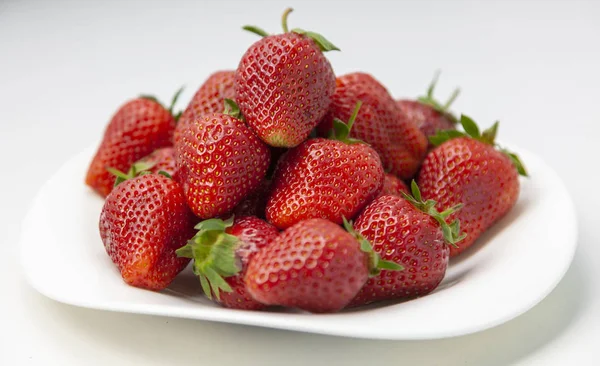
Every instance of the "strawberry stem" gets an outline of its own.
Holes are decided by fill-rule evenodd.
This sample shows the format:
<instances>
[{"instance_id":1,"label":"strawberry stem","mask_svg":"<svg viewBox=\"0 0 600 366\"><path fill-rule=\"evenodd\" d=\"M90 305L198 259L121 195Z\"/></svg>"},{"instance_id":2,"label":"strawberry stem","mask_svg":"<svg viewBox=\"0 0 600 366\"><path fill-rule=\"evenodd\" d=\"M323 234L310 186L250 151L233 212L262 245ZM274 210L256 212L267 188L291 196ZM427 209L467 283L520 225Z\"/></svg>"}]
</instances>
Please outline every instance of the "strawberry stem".
<instances>
[{"instance_id":1,"label":"strawberry stem","mask_svg":"<svg viewBox=\"0 0 600 366\"><path fill-rule=\"evenodd\" d=\"M127 173L125 173L115 168L107 167L106 170L113 174L116 178L114 185L114 187L118 186L121 183L129 179L142 175L152 173L149 171L156 163L151 163L140 161L131 165L131 166Z\"/></svg>"},{"instance_id":2,"label":"strawberry stem","mask_svg":"<svg viewBox=\"0 0 600 366\"><path fill-rule=\"evenodd\" d=\"M411 182L411 195L402 192L403 197L408 201L416 208L434 218L439 224L442 230L444 238L449 244L456 248L459 247L455 244L467 237L465 233L461 234L460 231L460 225L459 220L456 220L449 225L446 221L447 217L454 213L463 207L463 205L459 204L440 213L434 206L438 203L433 200L429 200L423 201L420 190L415 180Z\"/></svg>"},{"instance_id":3,"label":"strawberry stem","mask_svg":"<svg viewBox=\"0 0 600 366\"><path fill-rule=\"evenodd\" d=\"M282 26L284 34L289 32L287 21L287 19L289 15L293 10L293 8L286 8L282 16Z\"/></svg>"},{"instance_id":4,"label":"strawberry stem","mask_svg":"<svg viewBox=\"0 0 600 366\"><path fill-rule=\"evenodd\" d=\"M333 119L333 127L329 134L329 138L343 142L349 144L360 143L364 143L363 141L349 137L351 129L358 115L360 109L362 105L362 101L358 100L356 105L347 123L344 122L337 118Z\"/></svg>"},{"instance_id":5,"label":"strawberry stem","mask_svg":"<svg viewBox=\"0 0 600 366\"><path fill-rule=\"evenodd\" d=\"M193 271L199 278L203 291L210 300L214 294L216 300L220 300L220 291L231 292L231 288L224 278L236 275L241 269L237 262L236 251L238 243L238 238L225 232L227 228L233 226L233 216L226 220L213 218L201 222L194 227L198 230L196 235L184 246L178 249L175 253L180 257L182 257L194 259Z\"/></svg>"},{"instance_id":6,"label":"strawberry stem","mask_svg":"<svg viewBox=\"0 0 600 366\"><path fill-rule=\"evenodd\" d=\"M437 111L445 115L451 122L456 123L457 119L452 114L448 112L448 110L452 104L460 94L460 89L458 88L455 89L445 104L442 105L439 101L435 99L434 95L434 91L437 84L439 77L441 71L437 70L428 88L425 96L421 96L417 98L418 101L424 104L428 105L432 107Z\"/></svg>"},{"instance_id":7,"label":"strawberry stem","mask_svg":"<svg viewBox=\"0 0 600 366\"><path fill-rule=\"evenodd\" d=\"M521 176L529 177L529 176L525 167L518 155L499 146L495 141L499 125L498 120L489 128L480 133L480 131L478 126L472 118L463 114L460 118L460 122L465 132L454 130L444 130L438 131L436 135L430 137L429 140L433 145L438 146L449 140L460 137L468 137L492 146L507 156L511 161Z\"/></svg>"}]
</instances>

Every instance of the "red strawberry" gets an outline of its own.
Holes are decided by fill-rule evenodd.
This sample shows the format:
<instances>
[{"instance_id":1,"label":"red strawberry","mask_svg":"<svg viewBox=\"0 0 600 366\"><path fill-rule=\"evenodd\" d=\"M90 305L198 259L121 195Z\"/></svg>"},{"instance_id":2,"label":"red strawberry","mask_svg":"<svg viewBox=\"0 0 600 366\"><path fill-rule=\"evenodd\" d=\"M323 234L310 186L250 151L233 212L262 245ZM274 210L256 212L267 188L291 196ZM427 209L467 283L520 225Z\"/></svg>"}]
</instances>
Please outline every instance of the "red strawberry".
<instances>
[{"instance_id":1,"label":"red strawberry","mask_svg":"<svg viewBox=\"0 0 600 366\"><path fill-rule=\"evenodd\" d=\"M439 75L437 72L427 91L426 96L419 97L418 100L398 100L397 104L401 111L406 115L408 119L413 121L427 137L433 136L440 130L455 129L456 119L448 110L458 95L460 90L456 89L446 103L442 104L435 99L433 95L434 91Z\"/></svg>"},{"instance_id":2,"label":"red strawberry","mask_svg":"<svg viewBox=\"0 0 600 366\"><path fill-rule=\"evenodd\" d=\"M271 243L279 233L277 229L261 219L251 216L226 220L216 219L210 219L202 222L196 226L199 231L187 245L176 252L180 256L194 259L194 272L199 278L204 292L210 298L215 297L216 301L229 308L252 310L263 309L264 305L253 299L248 293L244 282L244 278L248 264L258 251Z\"/></svg>"},{"instance_id":3,"label":"red strawberry","mask_svg":"<svg viewBox=\"0 0 600 366\"><path fill-rule=\"evenodd\" d=\"M379 156L371 147L347 137L360 106L359 102L347 125L336 119L336 140L317 138L308 140L297 147L290 150L281 158L274 174L271 193L266 208L266 219L280 229L289 227L300 221L313 218L324 218L341 225L343 217L352 218L367 204L377 196L383 187L384 173Z\"/></svg>"},{"instance_id":4,"label":"red strawberry","mask_svg":"<svg viewBox=\"0 0 600 366\"><path fill-rule=\"evenodd\" d=\"M239 110L233 101L228 99L226 102L230 109L227 114L215 113L196 118L182 133L181 140L175 147L179 169L178 175L183 186L189 206L198 217L208 219L229 213L247 196L256 189L264 179L270 160L269 148L239 119Z\"/></svg>"},{"instance_id":5,"label":"red strawberry","mask_svg":"<svg viewBox=\"0 0 600 366\"><path fill-rule=\"evenodd\" d=\"M227 70L213 73L200 87L184 111L176 126L174 134L174 141L177 142L180 138L181 133L193 120L206 114L219 113L223 112L224 99L233 99L235 95L233 86L234 82L234 71Z\"/></svg>"},{"instance_id":6,"label":"red strawberry","mask_svg":"<svg viewBox=\"0 0 600 366\"><path fill-rule=\"evenodd\" d=\"M458 206L440 214L434 209L435 201L422 202L419 190L413 180L413 196L403 195L407 198L388 195L382 196L371 202L358 217L354 225L356 231L372 244L374 251L378 253L382 259L402 264L405 270L401 272L383 271L377 276L370 278L351 303L351 307L382 300L395 299L408 299L428 294L436 288L444 277L449 260L449 249L446 242L453 245L465 237L460 235L458 220L451 225L446 224L445 220Z\"/></svg>"},{"instance_id":7,"label":"red strawberry","mask_svg":"<svg viewBox=\"0 0 600 366\"><path fill-rule=\"evenodd\" d=\"M127 171L133 163L144 157L159 148L171 145L176 119L172 114L173 107L181 90L175 95L170 110L164 107L152 97L144 97L132 100L121 107L113 117L107 127L102 141L88 169L85 183L103 196L107 196L114 186L115 178L106 168L111 168L121 171Z\"/></svg>"},{"instance_id":8,"label":"red strawberry","mask_svg":"<svg viewBox=\"0 0 600 366\"><path fill-rule=\"evenodd\" d=\"M310 219L298 223L284 231L269 245L260 250L252 259L247 269L245 280L248 292L259 302L269 305L279 305L298 308L312 312L334 312L343 308L358 292L367 280L370 274L377 274L381 268L386 268L400 270L400 266L379 260L367 241L361 241L332 222L322 219Z\"/></svg>"},{"instance_id":9,"label":"red strawberry","mask_svg":"<svg viewBox=\"0 0 600 366\"><path fill-rule=\"evenodd\" d=\"M166 147L155 150L154 152L138 161L138 163L146 164L148 168L144 169L155 173L162 171L167 173L173 177L177 180L176 176L177 170L175 154L175 151L173 147Z\"/></svg>"},{"instance_id":10,"label":"red strawberry","mask_svg":"<svg viewBox=\"0 0 600 366\"><path fill-rule=\"evenodd\" d=\"M404 182L397 177L391 174L387 173L384 176L384 181L383 188L379 195L380 196L387 195L402 196L402 193L409 193L408 188Z\"/></svg>"},{"instance_id":11,"label":"red strawberry","mask_svg":"<svg viewBox=\"0 0 600 366\"><path fill-rule=\"evenodd\" d=\"M501 149L499 150L494 142L498 125L497 121L492 127L481 134L476 124L469 117L462 115L460 121L467 134L455 130L443 131L431 138L432 143L439 146L430 152L424 162L418 178L423 197L437 201L437 208L442 211L460 202L464 203L464 208L452 216L451 219L459 219L467 238L456 248L451 248L451 257L460 253L469 247L485 231L508 212L516 203L519 193L519 183L518 176L527 174L522 164L516 155Z\"/></svg>"},{"instance_id":12,"label":"red strawberry","mask_svg":"<svg viewBox=\"0 0 600 366\"><path fill-rule=\"evenodd\" d=\"M175 251L186 243L194 234L194 219L186 204L182 188L177 182L162 175L150 173L127 180L121 183L108 195L101 213L99 225L100 233L106 251L121 273L124 281L130 285L152 290L160 290L166 288L180 271L188 264L189 260L177 257Z\"/></svg>"},{"instance_id":13,"label":"red strawberry","mask_svg":"<svg viewBox=\"0 0 600 366\"><path fill-rule=\"evenodd\" d=\"M265 218L265 211L272 181L265 179L259 186L256 190L251 193L235 208L233 212L236 217L251 216L255 216L259 218Z\"/></svg>"},{"instance_id":14,"label":"red strawberry","mask_svg":"<svg viewBox=\"0 0 600 366\"><path fill-rule=\"evenodd\" d=\"M263 141L272 146L285 147L294 147L306 139L312 130L326 113L335 89L335 77L331 66L322 52L339 49L318 34L298 29L289 32L287 26L287 16L292 9L287 9L283 17L283 35L269 35L258 27L247 26L243 28L265 37L252 45L242 57L235 75L235 97L249 125Z\"/></svg>"},{"instance_id":15,"label":"red strawberry","mask_svg":"<svg viewBox=\"0 0 600 366\"><path fill-rule=\"evenodd\" d=\"M370 75L363 73L352 73L337 78L337 87L331 103L329 112L318 127L319 133L324 136L332 127L332 122L335 117L347 121L357 101L361 100L363 104L352 132L352 136L362 140L371 145L379 154L386 171L395 175L402 179L408 179L416 173L426 153L427 147L427 139L414 122L401 113L396 103L385 88Z\"/></svg>"}]
</instances>

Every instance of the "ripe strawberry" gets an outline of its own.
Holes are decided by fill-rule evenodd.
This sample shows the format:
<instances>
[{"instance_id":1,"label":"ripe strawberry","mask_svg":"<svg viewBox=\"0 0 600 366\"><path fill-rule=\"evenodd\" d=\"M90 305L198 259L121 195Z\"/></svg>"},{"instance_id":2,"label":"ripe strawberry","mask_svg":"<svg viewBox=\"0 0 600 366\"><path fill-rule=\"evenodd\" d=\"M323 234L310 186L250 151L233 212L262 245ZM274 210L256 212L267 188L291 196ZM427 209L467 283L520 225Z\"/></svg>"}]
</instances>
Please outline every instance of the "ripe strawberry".
<instances>
[{"instance_id":1,"label":"ripe strawberry","mask_svg":"<svg viewBox=\"0 0 600 366\"><path fill-rule=\"evenodd\" d=\"M319 133L324 136L332 127L332 122L335 117L344 120L349 118L358 99L363 102L363 106L358 116L351 136L362 140L371 145L379 154L386 171L395 175L402 179L411 178L417 171L426 153L427 147L427 139L414 122L401 113L396 103L385 88L370 75L363 73L352 73L337 78L337 87L328 113L318 127Z\"/></svg>"},{"instance_id":2,"label":"ripe strawberry","mask_svg":"<svg viewBox=\"0 0 600 366\"><path fill-rule=\"evenodd\" d=\"M448 225L445 220L449 215L460 207L458 206L441 213L435 211L435 201L423 202L416 184L413 180L412 191L413 197L406 194L402 197L387 195L378 198L368 205L358 217L354 226L356 231L372 244L374 251L378 253L382 259L402 264L406 270L401 272L382 271L378 276L370 278L358 294L352 301L350 306L356 306L382 300L395 299L408 299L428 294L436 288L444 277L449 259L449 250L447 243L453 245L465 237L459 234L459 224L456 220L452 225Z\"/></svg>"},{"instance_id":3,"label":"ripe strawberry","mask_svg":"<svg viewBox=\"0 0 600 366\"><path fill-rule=\"evenodd\" d=\"M282 233L269 245L260 250L251 260L246 273L245 281L248 292L258 301L264 304L294 307L317 313L338 311L344 307L358 292L371 274L375 275L383 268L399 270L403 268L393 263L380 261L379 257L365 240L360 240L333 223L323 219L311 219L299 222ZM346 222L348 229L352 227Z\"/></svg>"},{"instance_id":4,"label":"ripe strawberry","mask_svg":"<svg viewBox=\"0 0 600 366\"><path fill-rule=\"evenodd\" d=\"M467 134L455 130L443 131L431 138L432 143L439 146L430 152L424 162L418 178L418 182L424 197L438 202L437 206L438 210L444 210L460 202L464 203L464 208L449 218L459 219L467 238L456 248L451 248L450 257L457 255L469 247L485 231L508 212L516 203L519 193L519 185L518 174L527 175L525 169L517 156L503 149L499 150L494 142L498 126L497 122L489 129L481 133L475 123L469 117L462 115L460 121Z\"/></svg>"},{"instance_id":5,"label":"ripe strawberry","mask_svg":"<svg viewBox=\"0 0 600 366\"><path fill-rule=\"evenodd\" d=\"M272 146L283 147L294 147L306 139L312 130L326 113L335 89L335 77L331 66L322 52L339 49L318 34L294 28L290 33L287 27L287 16L292 9L286 9L283 18L283 35L268 35L265 31L253 26L247 26L243 28L265 37L252 45L243 56L236 71L235 78L235 97L249 125L263 141Z\"/></svg>"},{"instance_id":6,"label":"ripe strawberry","mask_svg":"<svg viewBox=\"0 0 600 366\"><path fill-rule=\"evenodd\" d=\"M402 193L409 193L408 188L404 182L397 177L391 174L387 173L384 176L384 182L383 187L379 195L380 196L387 195L402 196Z\"/></svg>"},{"instance_id":7,"label":"ripe strawberry","mask_svg":"<svg viewBox=\"0 0 600 366\"><path fill-rule=\"evenodd\" d=\"M236 217L251 216L255 216L264 220L265 216L265 211L271 185L271 181L265 178L261 183L257 189L251 193L234 209L233 213Z\"/></svg>"},{"instance_id":8,"label":"ripe strawberry","mask_svg":"<svg viewBox=\"0 0 600 366\"><path fill-rule=\"evenodd\" d=\"M266 219L280 229L289 227L300 221L313 218L324 218L341 225L343 217L352 218L367 204L377 196L383 187L384 173L379 156L371 147L347 137L360 107L359 102L347 125L339 120L335 120L336 131L333 136L336 140L319 138L309 139L297 147L290 150L281 158L274 174L271 193L266 208Z\"/></svg>"},{"instance_id":9,"label":"ripe strawberry","mask_svg":"<svg viewBox=\"0 0 600 366\"><path fill-rule=\"evenodd\" d=\"M216 301L228 308L251 310L257 310L266 307L252 298L247 292L244 279L248 264L258 251L269 244L278 236L279 232L275 227L260 219L252 216L227 219L229 220L213 219L206 220L195 226L199 231L188 244L177 251L178 256L194 259L194 272L199 278L204 292L210 299L214 296Z\"/></svg>"},{"instance_id":10,"label":"ripe strawberry","mask_svg":"<svg viewBox=\"0 0 600 366\"><path fill-rule=\"evenodd\" d=\"M433 95L435 87L438 81L439 73L436 74L427 91L426 96L419 97L418 100L398 100L397 104L401 111L406 115L408 119L413 121L427 137L433 136L440 130L455 129L456 119L448 110L459 94L460 90L456 89L446 103L442 104L435 99Z\"/></svg>"},{"instance_id":11,"label":"ripe strawberry","mask_svg":"<svg viewBox=\"0 0 600 366\"><path fill-rule=\"evenodd\" d=\"M233 101L227 99L228 110L224 113L214 113L197 118L182 132L181 140L175 147L179 169L178 175L182 183L189 206L198 217L205 219L216 217L229 213L247 196L258 187L264 178L270 161L269 149L239 118L239 110Z\"/></svg>"},{"instance_id":12,"label":"ripe strawberry","mask_svg":"<svg viewBox=\"0 0 600 366\"><path fill-rule=\"evenodd\" d=\"M166 288L180 271L188 264L189 260L177 257L175 251L186 243L194 234L194 219L186 204L182 188L177 182L162 175L150 173L129 179L121 183L108 195L101 213L99 223L100 234L106 251L121 273L123 280L129 285L152 290L160 290Z\"/></svg>"},{"instance_id":13,"label":"ripe strawberry","mask_svg":"<svg viewBox=\"0 0 600 366\"><path fill-rule=\"evenodd\" d=\"M191 100L178 122L174 132L174 140L176 144L180 138L181 134L193 120L206 114L218 113L222 112L225 99L233 99L235 95L233 86L234 82L234 71L227 70L213 73L201 86Z\"/></svg>"},{"instance_id":14,"label":"ripe strawberry","mask_svg":"<svg viewBox=\"0 0 600 366\"><path fill-rule=\"evenodd\" d=\"M156 173L163 171L169 174L176 180L177 170L175 154L175 151L173 147L164 147L156 150L149 155L141 159L138 163L142 163L147 165L147 168L141 170L147 170L151 172Z\"/></svg>"},{"instance_id":15,"label":"ripe strawberry","mask_svg":"<svg viewBox=\"0 0 600 366\"><path fill-rule=\"evenodd\" d=\"M127 171L133 163L151 153L158 148L170 146L177 117L172 116L172 110L181 90L175 94L170 110L164 107L152 97L140 97L124 104L112 118L105 131L103 139L88 169L85 183L103 196L107 196L114 186L115 178L106 168L111 168L121 171Z\"/></svg>"}]
</instances>

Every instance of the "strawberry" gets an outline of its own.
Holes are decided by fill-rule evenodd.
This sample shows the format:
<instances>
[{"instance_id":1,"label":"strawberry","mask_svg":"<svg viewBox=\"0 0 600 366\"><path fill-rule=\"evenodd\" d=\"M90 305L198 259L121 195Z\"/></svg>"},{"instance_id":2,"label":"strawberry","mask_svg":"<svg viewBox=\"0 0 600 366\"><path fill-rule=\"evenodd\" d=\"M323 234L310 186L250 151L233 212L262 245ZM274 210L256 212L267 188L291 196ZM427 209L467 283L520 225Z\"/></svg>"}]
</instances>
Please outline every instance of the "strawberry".
<instances>
[{"instance_id":1,"label":"strawberry","mask_svg":"<svg viewBox=\"0 0 600 366\"><path fill-rule=\"evenodd\" d=\"M177 170L175 155L175 151L173 147L169 146L170 147L161 148L156 150L149 155L141 159L138 163L143 163L149 167L144 170L148 170L154 173L159 173L157 172L163 171L169 174L176 180Z\"/></svg>"},{"instance_id":2,"label":"strawberry","mask_svg":"<svg viewBox=\"0 0 600 366\"><path fill-rule=\"evenodd\" d=\"M265 179L259 186L256 190L251 193L235 208L233 212L236 217L249 216L255 216L262 219L265 218L265 211L272 181Z\"/></svg>"},{"instance_id":3,"label":"strawberry","mask_svg":"<svg viewBox=\"0 0 600 366\"><path fill-rule=\"evenodd\" d=\"M178 174L183 186L189 206L198 217L205 219L216 217L229 213L248 195L257 188L264 179L270 160L269 148L239 119L240 115L239 110L234 102L228 99L224 103L228 106L225 113L216 113L205 115L194 120L182 133L180 141L175 147L179 170Z\"/></svg>"},{"instance_id":4,"label":"strawberry","mask_svg":"<svg viewBox=\"0 0 600 366\"><path fill-rule=\"evenodd\" d=\"M347 124L339 120L334 121L336 129L332 139L316 138L308 140L297 147L290 150L281 158L274 174L271 192L266 209L267 220L280 229L289 227L300 221L312 218L324 218L341 225L343 217L352 218L368 203L376 197L383 187L384 173L379 156L371 147L348 136L360 107L360 101Z\"/></svg>"},{"instance_id":5,"label":"strawberry","mask_svg":"<svg viewBox=\"0 0 600 366\"><path fill-rule=\"evenodd\" d=\"M107 197L101 212L99 223L100 235L106 251L119 270L125 283L133 286L153 290L160 290L166 288L180 271L189 263L188 259L177 257L175 251L186 243L194 234L194 218L187 206L182 188L177 182L160 174L149 173L129 179L119 184Z\"/></svg>"},{"instance_id":6,"label":"strawberry","mask_svg":"<svg viewBox=\"0 0 600 366\"><path fill-rule=\"evenodd\" d=\"M446 103L442 104L435 99L433 95L439 76L438 72L429 86L426 95L420 97L416 100L398 100L397 104L401 111L405 114L408 119L413 121L427 137L433 136L440 130L455 129L456 119L448 110L453 102L458 96L460 90L456 89Z\"/></svg>"},{"instance_id":7,"label":"strawberry","mask_svg":"<svg viewBox=\"0 0 600 366\"><path fill-rule=\"evenodd\" d=\"M204 292L211 300L214 296L215 300L224 306L230 308L250 310L257 310L266 307L252 298L248 293L244 282L244 278L248 264L258 251L268 245L278 236L279 232L275 227L260 219L252 216L232 218L225 221L220 219L209 219L198 224L195 228L199 230L188 244L177 251L177 256L194 259L193 271L199 278Z\"/></svg>"},{"instance_id":8,"label":"strawberry","mask_svg":"<svg viewBox=\"0 0 600 366\"><path fill-rule=\"evenodd\" d=\"M345 120L349 118L358 99L363 102L363 106L358 116L352 133L353 137L360 139L371 145L379 154L386 171L395 175L402 179L411 178L417 171L426 153L427 147L427 140L414 121L408 119L399 109L397 105L384 86L371 76L364 73L351 73L337 78L337 85L328 113L320 124L318 130L321 136L331 131L333 118Z\"/></svg>"},{"instance_id":9,"label":"strawberry","mask_svg":"<svg viewBox=\"0 0 600 366\"><path fill-rule=\"evenodd\" d=\"M177 142L180 138L181 134L193 120L206 114L219 113L223 111L224 99L233 99L235 95L233 86L234 76L234 71L227 70L213 73L201 86L195 94L180 118L174 132L174 141Z\"/></svg>"},{"instance_id":10,"label":"strawberry","mask_svg":"<svg viewBox=\"0 0 600 366\"><path fill-rule=\"evenodd\" d=\"M269 35L262 29L247 25L245 29L264 37L249 48L243 56L236 71L235 78L235 97L249 125L263 141L272 146L293 148L306 139L312 130L326 113L335 89L335 78L333 70L323 51L340 50L319 34L299 29L288 31L287 18L292 9L286 9L283 18L283 34Z\"/></svg>"},{"instance_id":11,"label":"strawberry","mask_svg":"<svg viewBox=\"0 0 600 366\"><path fill-rule=\"evenodd\" d=\"M181 91L176 93L169 110L164 107L152 97L141 97L128 102L121 107L112 118L106 129L101 143L88 169L85 183L104 197L108 195L114 186L115 178L106 168L110 168L126 172L132 164L157 149L171 145L176 119L172 114L173 107Z\"/></svg>"},{"instance_id":12,"label":"strawberry","mask_svg":"<svg viewBox=\"0 0 600 366\"><path fill-rule=\"evenodd\" d=\"M358 292L367 280L370 274L376 275L383 268L398 270L403 269L394 263L381 261L366 240L360 240L330 221L316 218L299 222L287 229L268 245L260 250L251 260L246 271L245 281L248 292L258 301L267 305L279 305L298 308L315 313L334 312L343 308ZM351 229L349 223L344 220L347 228Z\"/></svg>"},{"instance_id":13,"label":"strawberry","mask_svg":"<svg viewBox=\"0 0 600 366\"><path fill-rule=\"evenodd\" d=\"M404 192L403 197L387 195L378 198L369 204L358 217L354 225L356 232L370 242L382 259L395 262L402 265L406 269L402 272L383 271L377 276L371 277L353 300L350 306L356 306L382 300L397 299L408 299L428 294L436 288L445 276L449 258L449 244L454 245L465 237L459 234L459 222L455 221L451 226L444 220L461 206L457 206L441 213L435 210L435 201L423 202L417 185L413 180L411 197Z\"/></svg>"},{"instance_id":14,"label":"strawberry","mask_svg":"<svg viewBox=\"0 0 600 366\"><path fill-rule=\"evenodd\" d=\"M402 196L402 193L409 193L408 188L404 182L397 177L391 174L387 173L384 176L384 182L383 187L379 195L379 196L388 195Z\"/></svg>"},{"instance_id":15,"label":"strawberry","mask_svg":"<svg viewBox=\"0 0 600 366\"><path fill-rule=\"evenodd\" d=\"M467 238L456 248L451 248L450 256L456 256L472 245L479 236L509 211L517 201L520 189L518 175L527 175L526 170L517 155L498 148L494 141L497 133L498 122L482 133L472 119L463 115L460 121L466 133L453 130L443 131L431 138L431 142L439 146L430 152L424 162L418 177L418 181L423 197L437 201L437 208L442 211L460 202L464 203L464 208L449 218L459 219Z\"/></svg>"}]
</instances>

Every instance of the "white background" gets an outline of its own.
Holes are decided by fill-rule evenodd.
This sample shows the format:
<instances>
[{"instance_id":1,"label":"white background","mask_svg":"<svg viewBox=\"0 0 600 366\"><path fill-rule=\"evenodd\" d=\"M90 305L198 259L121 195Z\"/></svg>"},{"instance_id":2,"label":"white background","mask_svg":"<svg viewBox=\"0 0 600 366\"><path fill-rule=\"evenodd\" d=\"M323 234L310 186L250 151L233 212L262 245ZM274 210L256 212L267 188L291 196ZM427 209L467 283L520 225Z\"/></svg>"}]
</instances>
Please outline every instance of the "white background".
<instances>
[{"instance_id":1,"label":"white background","mask_svg":"<svg viewBox=\"0 0 600 366\"><path fill-rule=\"evenodd\" d=\"M201 365L305 365L309 364L388 365L597 365L596 349L600 335L600 245L597 153L600 129L600 2L517 1L491 2L351 2L257 2L144 1L74 2L51 1L25 2L0 0L0 154L2 173L0 193L0 365ZM257 38L240 30L240 26L250 22L277 33L281 11L289 4L296 8L289 25L322 32L343 51L327 54L338 74L356 70L368 71L384 82L395 96L415 96L422 92L436 68L443 70L438 93L443 98L457 85L464 90L453 109L469 114L483 125L501 120L500 139L528 148L550 162L571 190L579 218L579 246L573 265L557 288L533 310L497 328L464 337L424 342L366 341L187 320L100 312L59 304L36 293L27 285L21 272L18 243L20 223L36 191L61 163L99 138L107 120L122 102L142 92L154 94L166 101L182 83L188 86L179 106L184 106L200 83L214 70L236 67L241 54ZM543 252L530 270L545 265Z\"/></svg>"}]
</instances>

